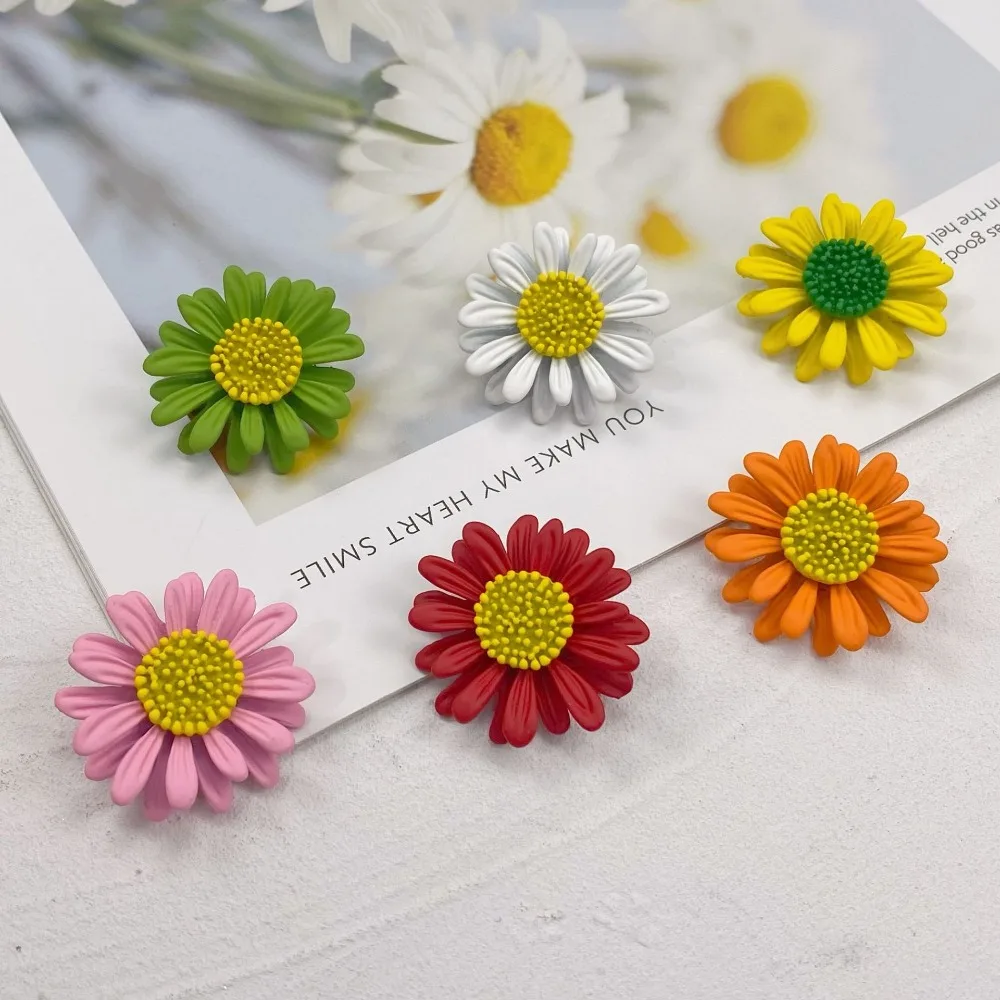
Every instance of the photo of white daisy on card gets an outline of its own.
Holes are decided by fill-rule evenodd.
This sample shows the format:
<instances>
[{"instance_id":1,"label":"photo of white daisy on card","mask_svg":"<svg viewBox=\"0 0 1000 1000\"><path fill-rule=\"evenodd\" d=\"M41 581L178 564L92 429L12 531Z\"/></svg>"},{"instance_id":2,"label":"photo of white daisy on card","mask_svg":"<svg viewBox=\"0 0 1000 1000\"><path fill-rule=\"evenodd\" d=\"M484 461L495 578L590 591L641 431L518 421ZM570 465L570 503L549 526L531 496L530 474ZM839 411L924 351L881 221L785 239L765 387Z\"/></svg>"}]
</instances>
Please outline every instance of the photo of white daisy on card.
<instances>
[{"instance_id":1,"label":"photo of white daisy on card","mask_svg":"<svg viewBox=\"0 0 1000 1000\"><path fill-rule=\"evenodd\" d=\"M424 58L410 58L383 71L383 80L397 88L397 95L374 106L377 117L432 141L391 134L361 144L361 154L375 166L354 172L355 182L392 200L404 195L416 200L417 211L401 221L372 226L362 242L367 248L390 252L406 276L433 279L466 272L504 239L530 243L533 223L543 220L570 227L576 216L593 210L605 197L598 174L614 157L630 116L620 87L613 87L593 97L586 97L586 72L559 23L549 16L538 16L539 44L534 58L519 49L505 55L488 43L429 51ZM385 209L376 203L367 212L376 214Z\"/></svg>"},{"instance_id":2,"label":"photo of white daisy on card","mask_svg":"<svg viewBox=\"0 0 1000 1000\"><path fill-rule=\"evenodd\" d=\"M728 57L666 70L649 84L652 96L669 110L670 123L663 137L681 159L682 169L675 182L679 198L690 205L723 196L732 209L731 224L743 237L754 219L780 212L782 205L814 202L832 189L849 190L856 200L872 201L894 186L883 151L885 136L872 106L868 49L863 38L818 21L799 5L764 3L760 18L740 32L741 44L727 47ZM650 31L671 35L667 9L649 20ZM739 252L735 233L726 253Z\"/></svg>"},{"instance_id":3,"label":"photo of white daisy on card","mask_svg":"<svg viewBox=\"0 0 1000 1000\"><path fill-rule=\"evenodd\" d=\"M639 385L639 374L653 369L652 333L641 321L664 313L670 306L665 293L647 288L647 274L638 264L641 250L634 244L617 247L612 237L586 234L571 252L568 231L542 222L536 225L530 249L510 241L487 255L495 278L477 273L469 277L467 287L472 300L460 310L459 322L468 329L460 335L460 347L469 354L465 370L473 376L489 376L484 390L487 401L495 405L518 403L531 394L530 414L537 423L548 423L558 407L572 406L576 421L585 425L593 422L597 403L612 403L620 391L631 394Z\"/></svg>"}]
</instances>

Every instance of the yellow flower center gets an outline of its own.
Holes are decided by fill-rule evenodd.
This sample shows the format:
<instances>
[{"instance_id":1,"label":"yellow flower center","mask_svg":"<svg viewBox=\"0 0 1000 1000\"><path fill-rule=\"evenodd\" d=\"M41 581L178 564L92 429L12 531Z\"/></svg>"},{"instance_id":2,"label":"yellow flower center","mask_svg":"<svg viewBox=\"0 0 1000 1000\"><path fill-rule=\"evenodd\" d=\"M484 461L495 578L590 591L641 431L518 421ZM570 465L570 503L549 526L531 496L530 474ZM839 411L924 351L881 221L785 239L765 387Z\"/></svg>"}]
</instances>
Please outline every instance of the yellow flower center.
<instances>
[{"instance_id":1,"label":"yellow flower center","mask_svg":"<svg viewBox=\"0 0 1000 1000\"><path fill-rule=\"evenodd\" d=\"M807 98L795 82L782 77L771 76L757 79L748 83L727 102L718 124L718 136L723 149L730 158L740 163L754 165L775 163L789 156L808 135L811 124L811 111Z\"/></svg>"},{"instance_id":2,"label":"yellow flower center","mask_svg":"<svg viewBox=\"0 0 1000 1000\"><path fill-rule=\"evenodd\" d=\"M135 670L134 682L137 695L151 723L176 735L192 736L205 733L229 717L241 694L244 678L242 662L236 658L227 641L207 632L184 629L163 637L143 658Z\"/></svg>"},{"instance_id":3,"label":"yellow flower center","mask_svg":"<svg viewBox=\"0 0 1000 1000\"><path fill-rule=\"evenodd\" d=\"M537 280L523 292L516 314L516 325L521 335L538 354L562 358L575 355L589 347L597 336L603 324L605 312L602 300L586 279L564 271L541 273Z\"/></svg>"},{"instance_id":4,"label":"yellow flower center","mask_svg":"<svg viewBox=\"0 0 1000 1000\"><path fill-rule=\"evenodd\" d=\"M475 607L476 633L487 656L513 668L539 670L558 656L573 632L573 607L562 585L535 571L510 571L488 582Z\"/></svg>"},{"instance_id":5,"label":"yellow flower center","mask_svg":"<svg viewBox=\"0 0 1000 1000\"><path fill-rule=\"evenodd\" d=\"M298 379L302 364L302 350L298 340L282 322L258 317L252 320L245 318L226 331L222 339L216 344L210 357L210 365L216 379L233 399L254 405L272 404L291 391Z\"/></svg>"},{"instance_id":6,"label":"yellow flower center","mask_svg":"<svg viewBox=\"0 0 1000 1000\"><path fill-rule=\"evenodd\" d=\"M878 551L879 539L877 522L864 504L860 504L846 493L825 487L807 495L789 508L780 533L784 554L802 575L821 583L838 584L855 580L873 564Z\"/></svg>"},{"instance_id":7,"label":"yellow flower center","mask_svg":"<svg viewBox=\"0 0 1000 1000\"><path fill-rule=\"evenodd\" d=\"M557 113L548 106L528 102L520 105L505 107L493 114L480 128L470 172L472 181L483 198L493 204L503 206L525 205L542 198L554 189L569 165L573 141L572 133Z\"/></svg>"},{"instance_id":8,"label":"yellow flower center","mask_svg":"<svg viewBox=\"0 0 1000 1000\"><path fill-rule=\"evenodd\" d=\"M654 202L649 202L646 207L645 214L638 228L639 240L645 248L655 255L666 258L681 257L692 250L692 242L670 214L663 210Z\"/></svg>"}]
</instances>

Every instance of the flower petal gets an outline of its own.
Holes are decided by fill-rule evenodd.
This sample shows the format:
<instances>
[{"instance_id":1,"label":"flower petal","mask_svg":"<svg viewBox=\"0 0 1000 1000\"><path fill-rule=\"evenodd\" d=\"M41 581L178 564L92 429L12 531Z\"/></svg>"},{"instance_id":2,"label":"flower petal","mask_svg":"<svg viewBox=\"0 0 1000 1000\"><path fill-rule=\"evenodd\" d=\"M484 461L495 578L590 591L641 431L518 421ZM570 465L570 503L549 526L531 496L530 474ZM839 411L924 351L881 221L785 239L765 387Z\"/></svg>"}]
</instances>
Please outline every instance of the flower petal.
<instances>
[{"instance_id":1,"label":"flower petal","mask_svg":"<svg viewBox=\"0 0 1000 1000\"><path fill-rule=\"evenodd\" d=\"M504 400L512 404L519 402L526 397L531 390L542 362L542 355L533 350L529 350L526 354L519 359L507 375L503 384L502 393Z\"/></svg>"},{"instance_id":2,"label":"flower petal","mask_svg":"<svg viewBox=\"0 0 1000 1000\"><path fill-rule=\"evenodd\" d=\"M252 619L256 609L256 602L253 592L245 588L240 588L235 599L231 612L221 624L219 635L227 640L238 634L241 629Z\"/></svg>"},{"instance_id":3,"label":"flower petal","mask_svg":"<svg viewBox=\"0 0 1000 1000\"><path fill-rule=\"evenodd\" d=\"M80 636L74 643L68 662L81 675L97 683L112 685L133 685L135 669L146 650L140 651L113 638L94 633Z\"/></svg>"},{"instance_id":4,"label":"flower petal","mask_svg":"<svg viewBox=\"0 0 1000 1000\"><path fill-rule=\"evenodd\" d=\"M937 539L922 535L902 534L881 535L877 553L882 558L891 559L902 563L929 564L940 562L948 556L948 550L945 544Z\"/></svg>"},{"instance_id":5,"label":"flower petal","mask_svg":"<svg viewBox=\"0 0 1000 1000\"><path fill-rule=\"evenodd\" d=\"M202 740L192 740L195 767L197 773L198 787L209 808L216 813L226 812L231 808L233 800L233 791L231 782L221 773L212 761Z\"/></svg>"},{"instance_id":6,"label":"flower petal","mask_svg":"<svg viewBox=\"0 0 1000 1000\"><path fill-rule=\"evenodd\" d=\"M94 712L81 722L74 734L72 743L74 751L81 756L88 756L102 749L127 732L146 717L143 709L137 699Z\"/></svg>"},{"instance_id":7,"label":"flower petal","mask_svg":"<svg viewBox=\"0 0 1000 1000\"><path fill-rule=\"evenodd\" d=\"M725 562L743 562L763 556L782 552L781 540L775 535L767 535L749 531L738 530L724 537L711 533L706 538L706 544L712 539L710 550L719 559Z\"/></svg>"},{"instance_id":8,"label":"flower petal","mask_svg":"<svg viewBox=\"0 0 1000 1000\"><path fill-rule=\"evenodd\" d=\"M143 653L153 648L166 633L165 625L159 618L147 597L135 590L124 595L110 597L106 604L106 610L114 625L130 645Z\"/></svg>"},{"instance_id":9,"label":"flower petal","mask_svg":"<svg viewBox=\"0 0 1000 1000\"><path fill-rule=\"evenodd\" d=\"M851 488L846 491L859 504L869 504L878 493L884 489L892 475L896 472L897 462L894 456L890 453L885 452L877 455L861 470Z\"/></svg>"},{"instance_id":10,"label":"flower petal","mask_svg":"<svg viewBox=\"0 0 1000 1000\"><path fill-rule=\"evenodd\" d=\"M217 726L206 733L201 737L208 753L213 762L221 773L229 780L235 782L240 782L246 779L248 775L248 763L243 752L223 729Z\"/></svg>"},{"instance_id":11,"label":"flower petal","mask_svg":"<svg viewBox=\"0 0 1000 1000\"><path fill-rule=\"evenodd\" d=\"M532 670L523 670L519 669L507 693L501 725L503 734L509 744L515 747L522 747L531 742L537 730L539 714L536 686L536 672Z\"/></svg>"},{"instance_id":12,"label":"flower petal","mask_svg":"<svg viewBox=\"0 0 1000 1000\"><path fill-rule=\"evenodd\" d=\"M805 496L816 489L816 482L809 461L808 454L803 443L797 440L793 440L786 443L781 450L779 459L800 498Z\"/></svg>"},{"instance_id":13,"label":"flower petal","mask_svg":"<svg viewBox=\"0 0 1000 1000\"><path fill-rule=\"evenodd\" d=\"M459 674L475 666L482 661L486 654L478 638L461 635L458 641L448 646L435 659L430 669L434 676L441 677L447 677Z\"/></svg>"},{"instance_id":14,"label":"flower petal","mask_svg":"<svg viewBox=\"0 0 1000 1000\"><path fill-rule=\"evenodd\" d=\"M298 618L294 608L285 603L274 603L263 608L241 629L231 641L230 645L237 658L242 658L258 650L290 628Z\"/></svg>"},{"instance_id":15,"label":"flower petal","mask_svg":"<svg viewBox=\"0 0 1000 1000\"><path fill-rule=\"evenodd\" d=\"M748 592L749 599L757 603L766 603L778 594L789 583L796 569L789 560L784 558L772 564L757 575Z\"/></svg>"},{"instance_id":16,"label":"flower petal","mask_svg":"<svg viewBox=\"0 0 1000 1000\"><path fill-rule=\"evenodd\" d=\"M232 611L239 589L238 577L232 569L223 569L216 574L210 582L205 593L204 600L198 616L196 628L210 634L220 635L220 628Z\"/></svg>"},{"instance_id":17,"label":"flower petal","mask_svg":"<svg viewBox=\"0 0 1000 1000\"><path fill-rule=\"evenodd\" d=\"M550 365L549 374L549 387L553 398L558 406L568 405L572 398L573 386L572 373L568 361L563 358L553 358Z\"/></svg>"},{"instance_id":18,"label":"flower petal","mask_svg":"<svg viewBox=\"0 0 1000 1000\"><path fill-rule=\"evenodd\" d=\"M240 705L249 710L269 718L292 731L301 728L306 720L306 711L302 704L298 702L280 701L243 695L240 700Z\"/></svg>"},{"instance_id":19,"label":"flower petal","mask_svg":"<svg viewBox=\"0 0 1000 1000\"><path fill-rule=\"evenodd\" d=\"M291 732L283 726L268 717L249 710L238 705L233 710L229 720L232 725L270 752L278 754L287 753L294 749L295 740Z\"/></svg>"},{"instance_id":20,"label":"flower petal","mask_svg":"<svg viewBox=\"0 0 1000 1000\"><path fill-rule=\"evenodd\" d=\"M799 227L787 219L776 217L764 220L760 227L762 233L778 247L790 255L795 259L804 263L806 259L812 251L814 244L804 235Z\"/></svg>"},{"instance_id":21,"label":"flower petal","mask_svg":"<svg viewBox=\"0 0 1000 1000\"><path fill-rule=\"evenodd\" d=\"M814 478L817 488L829 488L836 485L838 481L840 462L840 454L836 438L831 435L825 435L819 442L813 457L813 470Z\"/></svg>"},{"instance_id":22,"label":"flower petal","mask_svg":"<svg viewBox=\"0 0 1000 1000\"><path fill-rule=\"evenodd\" d=\"M873 567L882 571L891 576L897 577L909 583L920 592L928 592L938 583L940 578L936 569L931 564L915 564L903 563L883 558L880 554L876 559Z\"/></svg>"},{"instance_id":23,"label":"flower petal","mask_svg":"<svg viewBox=\"0 0 1000 1000\"><path fill-rule=\"evenodd\" d=\"M516 308L512 303L481 299L475 299L464 306L459 313L459 322L464 326L471 328L514 327L516 322L517 314Z\"/></svg>"},{"instance_id":24,"label":"flower petal","mask_svg":"<svg viewBox=\"0 0 1000 1000\"><path fill-rule=\"evenodd\" d=\"M274 787L278 782L280 775L277 757L241 731L228 723L224 724L226 734L240 753L248 775L258 785L265 788Z\"/></svg>"},{"instance_id":25,"label":"flower petal","mask_svg":"<svg viewBox=\"0 0 1000 1000\"><path fill-rule=\"evenodd\" d=\"M194 756L192 739L181 736L175 736L169 754L165 775L165 788L168 802L174 809L185 810L192 808L197 798L198 786L198 776Z\"/></svg>"},{"instance_id":26,"label":"flower petal","mask_svg":"<svg viewBox=\"0 0 1000 1000\"><path fill-rule=\"evenodd\" d=\"M538 222L535 227L533 235L533 246L535 259L541 273L564 270L566 262L562 259L565 249L569 244L569 235L565 229L555 228L545 222Z\"/></svg>"},{"instance_id":27,"label":"flower petal","mask_svg":"<svg viewBox=\"0 0 1000 1000\"><path fill-rule=\"evenodd\" d=\"M584 557L590 545L590 538L586 532L578 528L573 528L563 532L561 539L560 549L552 566L550 576L554 579L564 581L571 568Z\"/></svg>"},{"instance_id":28,"label":"flower petal","mask_svg":"<svg viewBox=\"0 0 1000 1000\"><path fill-rule=\"evenodd\" d=\"M493 528L481 522L469 522L463 527L462 538L472 554L477 558L485 572L484 579L490 579L513 568L501 539Z\"/></svg>"},{"instance_id":29,"label":"flower petal","mask_svg":"<svg viewBox=\"0 0 1000 1000\"><path fill-rule=\"evenodd\" d=\"M830 588L830 604L834 636L838 643L848 650L855 651L859 649L865 644L868 634L867 620L851 589L845 585L835 585Z\"/></svg>"},{"instance_id":30,"label":"flower petal","mask_svg":"<svg viewBox=\"0 0 1000 1000\"><path fill-rule=\"evenodd\" d=\"M854 487L860 463L860 454L854 446L842 443L838 446L840 459L837 484L838 491L847 492L852 496L856 495L851 491Z\"/></svg>"},{"instance_id":31,"label":"flower petal","mask_svg":"<svg viewBox=\"0 0 1000 1000\"><path fill-rule=\"evenodd\" d=\"M735 493L752 498L765 505L783 518L789 505L784 503L775 497L761 484L752 478L741 473L730 477L728 483L729 491Z\"/></svg>"},{"instance_id":32,"label":"flower petal","mask_svg":"<svg viewBox=\"0 0 1000 1000\"><path fill-rule=\"evenodd\" d=\"M873 365L862 345L857 329L857 324L853 322L847 327L847 340L844 366L850 383L854 385L864 384L870 379L873 372Z\"/></svg>"},{"instance_id":33,"label":"flower petal","mask_svg":"<svg viewBox=\"0 0 1000 1000\"><path fill-rule=\"evenodd\" d=\"M631 337L602 332L598 336L594 346L598 347L619 363L631 371L640 372L646 372L652 369L655 362L655 358L652 347L646 342Z\"/></svg>"},{"instance_id":34,"label":"flower petal","mask_svg":"<svg viewBox=\"0 0 1000 1000\"><path fill-rule=\"evenodd\" d=\"M464 724L472 721L483 709L496 692L508 668L491 662L475 673L469 672L462 677L468 677L468 683L464 685L451 704L451 715L459 722Z\"/></svg>"},{"instance_id":35,"label":"flower petal","mask_svg":"<svg viewBox=\"0 0 1000 1000\"><path fill-rule=\"evenodd\" d=\"M510 358L522 351L526 350L537 357L537 353L530 349L522 336L518 332L497 338L476 349L466 360L465 365L466 371L473 376L480 376L485 375L499 367Z\"/></svg>"},{"instance_id":36,"label":"flower petal","mask_svg":"<svg viewBox=\"0 0 1000 1000\"><path fill-rule=\"evenodd\" d=\"M874 366L880 370L891 370L898 360L898 354L895 343L889 334L877 320L870 316L861 316L856 319L857 328L862 347Z\"/></svg>"},{"instance_id":37,"label":"flower petal","mask_svg":"<svg viewBox=\"0 0 1000 1000\"><path fill-rule=\"evenodd\" d=\"M820 588L813 619L812 636L813 647L818 656L826 657L835 653L840 646L833 633L832 615L830 609L829 587Z\"/></svg>"},{"instance_id":38,"label":"flower petal","mask_svg":"<svg viewBox=\"0 0 1000 1000\"><path fill-rule=\"evenodd\" d=\"M769 642L781 635L781 621L788 607L801 585L799 579L793 578L787 586L768 604L757 618L754 625L753 633L756 639L761 642Z\"/></svg>"},{"instance_id":39,"label":"flower petal","mask_svg":"<svg viewBox=\"0 0 1000 1000\"><path fill-rule=\"evenodd\" d=\"M820 322L822 315L816 307L810 305L804 308L793 318L787 334L787 344L792 347L798 347L805 343L815 332Z\"/></svg>"},{"instance_id":40,"label":"flower petal","mask_svg":"<svg viewBox=\"0 0 1000 1000\"><path fill-rule=\"evenodd\" d=\"M852 583L847 585L858 603L865 617L869 633L876 637L882 637L889 633L891 624L877 596L868 587L858 586Z\"/></svg>"},{"instance_id":41,"label":"flower petal","mask_svg":"<svg viewBox=\"0 0 1000 1000\"><path fill-rule=\"evenodd\" d=\"M932 336L938 336L946 332L947 323L940 309L919 303L899 298L890 298L883 301L874 316L884 315L898 322Z\"/></svg>"},{"instance_id":42,"label":"flower petal","mask_svg":"<svg viewBox=\"0 0 1000 1000\"><path fill-rule=\"evenodd\" d=\"M316 685L312 674L302 668L294 666L285 666L256 671L243 681L243 695L269 699L281 702L302 702L314 693Z\"/></svg>"},{"instance_id":43,"label":"flower petal","mask_svg":"<svg viewBox=\"0 0 1000 1000\"><path fill-rule=\"evenodd\" d=\"M111 799L119 806L129 805L143 791L150 776L166 734L159 726L151 726L132 746L124 756L116 769L111 787Z\"/></svg>"},{"instance_id":44,"label":"flower petal","mask_svg":"<svg viewBox=\"0 0 1000 1000\"><path fill-rule=\"evenodd\" d=\"M127 737L120 739L87 757L84 768L84 774L89 780L100 781L113 777L121 761L143 733L138 729L134 732L130 732Z\"/></svg>"},{"instance_id":45,"label":"flower petal","mask_svg":"<svg viewBox=\"0 0 1000 1000\"><path fill-rule=\"evenodd\" d=\"M428 601L414 604L408 615L408 621L411 626L419 630L429 632L439 632L474 629L474 612L471 603L464 607L459 607L443 601Z\"/></svg>"},{"instance_id":46,"label":"flower petal","mask_svg":"<svg viewBox=\"0 0 1000 1000\"><path fill-rule=\"evenodd\" d=\"M434 586L444 591L474 602L478 601L484 589L484 582L476 579L472 574L458 566L452 561L431 555L421 558L418 564L418 572Z\"/></svg>"},{"instance_id":47,"label":"flower petal","mask_svg":"<svg viewBox=\"0 0 1000 1000\"><path fill-rule=\"evenodd\" d=\"M533 515L522 515L513 523L508 532L506 547L512 567L517 569L528 568L531 550L535 538L538 532L538 519Z\"/></svg>"},{"instance_id":48,"label":"flower petal","mask_svg":"<svg viewBox=\"0 0 1000 1000\"><path fill-rule=\"evenodd\" d=\"M613 402L617 397L617 390L612 380L598 360L588 351L584 350L577 355L579 369L592 396L598 402Z\"/></svg>"},{"instance_id":49,"label":"flower petal","mask_svg":"<svg viewBox=\"0 0 1000 1000\"><path fill-rule=\"evenodd\" d=\"M168 735L161 744L160 751L155 761L152 772L146 784L143 795L143 812L146 819L155 822L160 822L168 818L173 811L167 800L165 786L165 776L167 760L172 743L173 737Z\"/></svg>"},{"instance_id":50,"label":"flower petal","mask_svg":"<svg viewBox=\"0 0 1000 1000\"><path fill-rule=\"evenodd\" d=\"M199 617L204 600L204 587L199 574L191 572L182 575L168 584L165 590L164 600L165 624L167 632L180 631L186 628L197 630Z\"/></svg>"},{"instance_id":51,"label":"flower petal","mask_svg":"<svg viewBox=\"0 0 1000 1000\"><path fill-rule=\"evenodd\" d=\"M629 645L611 635L579 631L573 634L566 647L571 657L606 670L621 671L630 671L636 669L640 662L638 653Z\"/></svg>"},{"instance_id":52,"label":"flower petal","mask_svg":"<svg viewBox=\"0 0 1000 1000\"><path fill-rule=\"evenodd\" d=\"M651 289L643 289L623 296L608 304L604 312L607 319L630 319L657 316L663 314L669 309L669 300L665 293Z\"/></svg>"},{"instance_id":53,"label":"flower petal","mask_svg":"<svg viewBox=\"0 0 1000 1000\"><path fill-rule=\"evenodd\" d=\"M874 204L865 217L860 230L859 237L863 242L874 244L886 234L895 217L895 208L894 203L886 199L882 199Z\"/></svg>"},{"instance_id":54,"label":"flower petal","mask_svg":"<svg viewBox=\"0 0 1000 1000\"><path fill-rule=\"evenodd\" d=\"M918 501L909 501L891 503L870 511L878 524L879 532L883 532L890 528L901 528L924 513L924 505Z\"/></svg>"},{"instance_id":55,"label":"flower petal","mask_svg":"<svg viewBox=\"0 0 1000 1000\"><path fill-rule=\"evenodd\" d=\"M547 668L554 684L569 712L581 727L589 731L595 731L600 728L606 718L603 703L593 686L572 670L556 659Z\"/></svg>"},{"instance_id":56,"label":"flower petal","mask_svg":"<svg viewBox=\"0 0 1000 1000\"><path fill-rule=\"evenodd\" d=\"M271 646L243 658L243 671L246 677L252 676L258 672L274 668L291 667L294 662L294 657L291 649L283 646Z\"/></svg>"},{"instance_id":57,"label":"flower petal","mask_svg":"<svg viewBox=\"0 0 1000 1000\"><path fill-rule=\"evenodd\" d=\"M812 621L816 605L819 589L819 585L815 581L806 579L802 581L788 605L781 616L780 625L783 634L791 638L798 638L806 632Z\"/></svg>"},{"instance_id":58,"label":"flower petal","mask_svg":"<svg viewBox=\"0 0 1000 1000\"><path fill-rule=\"evenodd\" d=\"M777 458L763 452L753 452L744 457L744 466L749 474L788 508L802 498L788 472Z\"/></svg>"},{"instance_id":59,"label":"flower petal","mask_svg":"<svg viewBox=\"0 0 1000 1000\"><path fill-rule=\"evenodd\" d=\"M604 291L631 273L638 264L641 254L640 248L634 244L627 244L620 247L591 275L589 282L593 289L604 298Z\"/></svg>"},{"instance_id":60,"label":"flower petal","mask_svg":"<svg viewBox=\"0 0 1000 1000\"><path fill-rule=\"evenodd\" d=\"M780 562L789 562L781 552L766 557L739 570L730 578L722 588L721 595L727 603L739 603L750 599L750 594L754 583L764 571Z\"/></svg>"},{"instance_id":61,"label":"flower petal","mask_svg":"<svg viewBox=\"0 0 1000 1000\"><path fill-rule=\"evenodd\" d=\"M135 700L137 692L133 684L125 686L74 686L62 688L56 693L54 701L56 708L65 715L78 720L84 719L98 710Z\"/></svg>"},{"instance_id":62,"label":"flower petal","mask_svg":"<svg viewBox=\"0 0 1000 1000\"><path fill-rule=\"evenodd\" d=\"M780 530L783 524L783 518L770 508L756 500L740 494L728 492L718 492L711 495L708 500L708 505L711 510L723 517L750 525Z\"/></svg>"},{"instance_id":63,"label":"flower petal","mask_svg":"<svg viewBox=\"0 0 1000 1000\"><path fill-rule=\"evenodd\" d=\"M836 370L845 362L847 347L847 326L843 319L834 319L823 338L819 356L822 367L827 370Z\"/></svg>"},{"instance_id":64,"label":"flower petal","mask_svg":"<svg viewBox=\"0 0 1000 1000\"><path fill-rule=\"evenodd\" d=\"M515 292L522 293L531 284L531 280L516 258L506 253L502 247L490 251L487 256L491 268L499 281ZM511 318L510 323L514 321L515 310L511 310ZM492 310L495 314L499 315L501 310ZM460 313L460 322L464 322Z\"/></svg>"},{"instance_id":65,"label":"flower petal","mask_svg":"<svg viewBox=\"0 0 1000 1000\"><path fill-rule=\"evenodd\" d=\"M548 731L556 735L564 733L568 730L570 723L570 717L568 709L547 669L539 672L536 683L536 693L539 715L542 722Z\"/></svg>"}]
</instances>

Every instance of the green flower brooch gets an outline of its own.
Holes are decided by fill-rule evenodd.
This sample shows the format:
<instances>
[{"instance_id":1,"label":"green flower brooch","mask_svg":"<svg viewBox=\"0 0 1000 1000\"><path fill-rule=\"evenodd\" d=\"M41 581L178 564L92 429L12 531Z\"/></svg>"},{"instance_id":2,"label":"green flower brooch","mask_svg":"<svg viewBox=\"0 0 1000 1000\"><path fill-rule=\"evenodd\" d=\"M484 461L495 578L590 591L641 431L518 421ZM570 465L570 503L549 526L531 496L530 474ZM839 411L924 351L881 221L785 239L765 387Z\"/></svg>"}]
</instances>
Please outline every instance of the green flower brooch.
<instances>
[{"instance_id":1,"label":"green flower brooch","mask_svg":"<svg viewBox=\"0 0 1000 1000\"><path fill-rule=\"evenodd\" d=\"M265 447L276 473L289 473L296 454L309 446L308 424L321 438L332 439L338 434L338 422L350 412L348 393L356 383L353 374L327 364L357 358L365 352L362 339L348 332L350 316L334 306L335 292L305 279L293 281L282 276L268 288L264 275L231 266L223 274L223 294L206 287L178 299L178 309L187 326L167 320L158 332L164 346L152 352L143 363L145 373L159 378L149 389L157 404L151 412L152 423L162 426L190 417L178 438L178 449L187 455L208 451L225 435L225 460L230 473L240 473Z\"/></svg>"}]
</instances>

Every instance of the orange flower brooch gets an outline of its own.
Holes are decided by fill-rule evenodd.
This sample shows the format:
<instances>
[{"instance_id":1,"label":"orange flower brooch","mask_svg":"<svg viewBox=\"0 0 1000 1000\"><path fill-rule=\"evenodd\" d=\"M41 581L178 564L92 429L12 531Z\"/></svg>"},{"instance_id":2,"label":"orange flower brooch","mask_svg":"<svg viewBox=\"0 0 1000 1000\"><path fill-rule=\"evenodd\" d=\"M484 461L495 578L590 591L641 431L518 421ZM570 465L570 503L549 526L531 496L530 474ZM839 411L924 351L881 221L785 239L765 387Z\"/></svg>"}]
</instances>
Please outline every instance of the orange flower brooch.
<instances>
[{"instance_id":1,"label":"orange flower brooch","mask_svg":"<svg viewBox=\"0 0 1000 1000\"><path fill-rule=\"evenodd\" d=\"M748 475L732 475L728 492L716 492L707 501L711 510L746 527L727 524L708 533L705 546L722 562L747 563L723 586L722 597L731 604L748 600L764 605L753 629L758 641L768 642L782 635L797 639L811 627L813 647L820 656L830 656L840 647L858 651L870 636L883 637L891 628L883 603L911 622L923 622L930 612L924 596L940 579L933 565L947 557L947 547L937 538L940 528L918 501L899 499L909 486L892 453L877 454L863 469L856 449L828 435L821 440L811 462L802 441L788 442L777 456L751 452L743 461Z\"/></svg>"}]
</instances>

